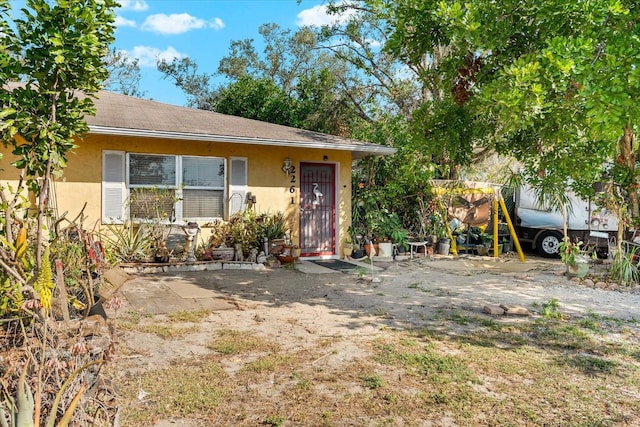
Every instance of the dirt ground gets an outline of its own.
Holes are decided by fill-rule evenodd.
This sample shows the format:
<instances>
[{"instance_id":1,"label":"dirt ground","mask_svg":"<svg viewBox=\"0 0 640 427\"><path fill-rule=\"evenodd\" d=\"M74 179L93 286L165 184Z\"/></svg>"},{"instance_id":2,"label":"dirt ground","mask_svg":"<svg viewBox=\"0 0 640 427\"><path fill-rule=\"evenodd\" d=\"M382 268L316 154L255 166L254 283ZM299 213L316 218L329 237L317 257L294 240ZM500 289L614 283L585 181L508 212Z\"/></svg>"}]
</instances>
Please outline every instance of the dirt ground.
<instances>
[{"instance_id":1,"label":"dirt ground","mask_svg":"<svg viewBox=\"0 0 640 427\"><path fill-rule=\"evenodd\" d=\"M578 317L593 314L629 321L631 326L640 329L640 290L636 287L630 290L601 289L605 284L572 280L563 275L564 267L559 261L529 257L524 264L513 254L496 259L476 256L436 257L374 264L382 270L359 269L356 273L348 274L338 272L307 274L295 270L282 268L264 271L224 270L183 273L140 275L125 283L118 292L125 300L125 307L108 315L115 320L134 314L155 321L161 320L173 311L203 308L202 299L214 301L212 313L198 330L170 341L153 334L132 330L119 331L118 344L122 350L114 362L119 371L132 374L169 365L178 358L203 355L211 351L206 345L214 330L232 329L250 332L279 344L283 350L302 350L316 346L321 337L341 337L340 346L323 356L321 364L338 365L362 356L368 351L366 343L390 330L424 328L454 335L460 331L444 320L453 316L490 316L482 312L486 305L517 305L525 308L535 317L542 303L557 299L561 313ZM153 292L171 293L177 303L154 301L152 310L145 306L145 291L150 298ZM187 420L164 420L157 423L157 427L179 425L201 425ZM241 361L230 358L224 368L229 372L238 371ZM189 289L188 295L181 295L173 286L179 281ZM595 278L605 270L603 266L594 266L591 272Z\"/></svg>"}]
</instances>

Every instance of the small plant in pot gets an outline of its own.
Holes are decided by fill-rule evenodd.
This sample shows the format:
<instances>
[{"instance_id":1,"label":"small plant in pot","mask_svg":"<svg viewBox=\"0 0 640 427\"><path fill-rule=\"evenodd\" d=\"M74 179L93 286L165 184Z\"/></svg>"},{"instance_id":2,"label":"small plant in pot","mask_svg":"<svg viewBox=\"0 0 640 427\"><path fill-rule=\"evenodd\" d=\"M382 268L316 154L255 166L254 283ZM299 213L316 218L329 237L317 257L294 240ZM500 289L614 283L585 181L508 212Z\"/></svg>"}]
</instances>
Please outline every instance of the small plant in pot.
<instances>
[{"instance_id":1,"label":"small plant in pot","mask_svg":"<svg viewBox=\"0 0 640 427\"><path fill-rule=\"evenodd\" d=\"M391 233L391 240L395 243L397 248L399 252L406 252L409 246L408 232L404 229L400 228L396 228Z\"/></svg>"},{"instance_id":2,"label":"small plant in pot","mask_svg":"<svg viewBox=\"0 0 640 427\"><path fill-rule=\"evenodd\" d=\"M354 247L353 242L350 236L349 236L347 237L346 237L343 243L343 254L345 258L351 257L352 253L353 253Z\"/></svg>"},{"instance_id":3,"label":"small plant in pot","mask_svg":"<svg viewBox=\"0 0 640 427\"><path fill-rule=\"evenodd\" d=\"M355 259L359 259L363 258L366 254L364 248L364 237L365 233L361 229L355 228L352 225L348 230L349 235L351 239L353 245L353 249L351 257Z\"/></svg>"},{"instance_id":4,"label":"small plant in pot","mask_svg":"<svg viewBox=\"0 0 640 427\"><path fill-rule=\"evenodd\" d=\"M479 238L481 242L481 245L476 246L476 250L478 254L479 255L483 256L487 256L489 254L489 250L493 242L493 237L491 234L483 232L479 234Z\"/></svg>"},{"instance_id":5,"label":"small plant in pot","mask_svg":"<svg viewBox=\"0 0 640 427\"><path fill-rule=\"evenodd\" d=\"M211 233L208 240L207 246L204 251L203 258L205 260L221 260L225 261L232 260L234 256L234 241L232 236L230 223L218 220L216 220L211 225Z\"/></svg>"},{"instance_id":6,"label":"small plant in pot","mask_svg":"<svg viewBox=\"0 0 640 427\"><path fill-rule=\"evenodd\" d=\"M583 277L588 273L589 267L589 257L583 254L581 249L583 242L581 241L573 242L567 237L565 237L559 246L558 250L562 261L566 266L566 273L568 276L579 277Z\"/></svg>"}]
</instances>

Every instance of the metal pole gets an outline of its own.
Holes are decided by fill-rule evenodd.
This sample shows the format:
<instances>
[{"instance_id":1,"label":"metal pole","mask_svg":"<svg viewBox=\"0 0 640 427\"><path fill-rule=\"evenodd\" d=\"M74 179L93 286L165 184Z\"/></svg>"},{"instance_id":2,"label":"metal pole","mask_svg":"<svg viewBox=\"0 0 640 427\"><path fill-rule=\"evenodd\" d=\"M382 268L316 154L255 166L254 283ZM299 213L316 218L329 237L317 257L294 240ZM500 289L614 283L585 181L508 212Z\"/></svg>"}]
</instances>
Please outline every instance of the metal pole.
<instances>
[{"instance_id":1,"label":"metal pole","mask_svg":"<svg viewBox=\"0 0 640 427\"><path fill-rule=\"evenodd\" d=\"M521 246L516 234L515 229L510 218L509 214L503 199L498 196L499 203L502 210L505 216L511 236L514 242L520 261L524 262L525 260L524 254L522 250Z\"/></svg>"}]
</instances>

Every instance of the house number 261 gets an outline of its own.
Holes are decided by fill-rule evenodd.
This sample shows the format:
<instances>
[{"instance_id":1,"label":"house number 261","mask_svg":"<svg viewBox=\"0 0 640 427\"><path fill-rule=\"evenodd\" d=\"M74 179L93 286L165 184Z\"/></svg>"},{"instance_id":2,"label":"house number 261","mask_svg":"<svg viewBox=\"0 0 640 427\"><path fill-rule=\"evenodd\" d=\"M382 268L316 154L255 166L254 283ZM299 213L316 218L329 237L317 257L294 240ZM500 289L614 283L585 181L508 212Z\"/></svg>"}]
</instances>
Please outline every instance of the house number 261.
<instances>
[{"instance_id":1,"label":"house number 261","mask_svg":"<svg viewBox=\"0 0 640 427\"><path fill-rule=\"evenodd\" d=\"M292 168L290 174L289 174L291 186L289 187L289 191L291 194L295 193L296 189L296 175L295 166L290 167ZM293 195L291 198L291 204L295 204L295 198Z\"/></svg>"}]
</instances>

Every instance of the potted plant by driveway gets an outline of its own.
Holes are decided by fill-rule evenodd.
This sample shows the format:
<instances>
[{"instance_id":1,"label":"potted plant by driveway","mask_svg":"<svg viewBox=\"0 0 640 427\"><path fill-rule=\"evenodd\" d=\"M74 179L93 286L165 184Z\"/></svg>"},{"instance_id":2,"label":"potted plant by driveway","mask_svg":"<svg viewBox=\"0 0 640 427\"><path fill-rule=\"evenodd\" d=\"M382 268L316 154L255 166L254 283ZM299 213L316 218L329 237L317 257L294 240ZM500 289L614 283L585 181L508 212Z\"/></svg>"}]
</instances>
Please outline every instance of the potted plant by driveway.
<instances>
[{"instance_id":1,"label":"potted plant by driveway","mask_svg":"<svg viewBox=\"0 0 640 427\"><path fill-rule=\"evenodd\" d=\"M486 256L489 254L489 250L493 242L493 237L491 234L483 232L479 234L479 237L481 241L481 245L476 246L476 250L478 254L479 255Z\"/></svg>"},{"instance_id":2,"label":"potted plant by driveway","mask_svg":"<svg viewBox=\"0 0 640 427\"><path fill-rule=\"evenodd\" d=\"M345 259L351 257L354 248L352 239L350 237L346 237L343 243L343 255Z\"/></svg>"},{"instance_id":3,"label":"potted plant by driveway","mask_svg":"<svg viewBox=\"0 0 640 427\"><path fill-rule=\"evenodd\" d=\"M391 239L395 244L399 252L405 252L409 245L408 233L405 229L401 228L395 228L391 233Z\"/></svg>"},{"instance_id":4,"label":"potted plant by driveway","mask_svg":"<svg viewBox=\"0 0 640 427\"><path fill-rule=\"evenodd\" d=\"M572 277L577 277L582 278L589 272L589 258L581 252L582 241L575 242L571 242L569 238L565 237L559 246L559 251L561 260L566 266L566 275Z\"/></svg>"},{"instance_id":5,"label":"potted plant by driveway","mask_svg":"<svg viewBox=\"0 0 640 427\"><path fill-rule=\"evenodd\" d=\"M374 238L365 240L364 248L367 256L376 256L378 253L378 243L375 237Z\"/></svg>"}]
</instances>

